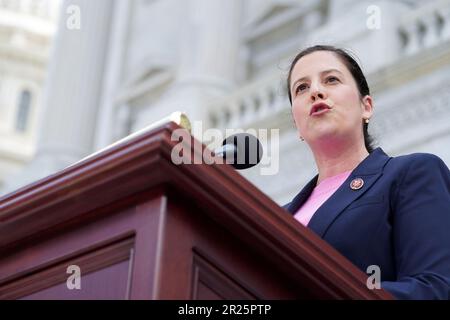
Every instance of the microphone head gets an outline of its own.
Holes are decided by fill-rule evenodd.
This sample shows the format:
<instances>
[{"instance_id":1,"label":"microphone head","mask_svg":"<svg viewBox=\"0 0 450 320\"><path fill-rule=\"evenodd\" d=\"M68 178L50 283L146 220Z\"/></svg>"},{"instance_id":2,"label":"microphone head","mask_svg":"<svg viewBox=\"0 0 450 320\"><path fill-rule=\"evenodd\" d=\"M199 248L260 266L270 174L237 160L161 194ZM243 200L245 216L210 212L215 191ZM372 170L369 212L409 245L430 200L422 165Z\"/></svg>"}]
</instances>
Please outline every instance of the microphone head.
<instances>
[{"instance_id":1,"label":"microphone head","mask_svg":"<svg viewBox=\"0 0 450 320\"><path fill-rule=\"evenodd\" d=\"M250 134L246 133L239 133L230 136L223 141L222 146L225 147L228 145L234 147L234 152L223 152L223 158L225 159L226 163L232 165L235 169L240 170L247 169L252 167L256 165L261 161L263 153L263 148L261 142L254 136Z\"/></svg>"}]
</instances>

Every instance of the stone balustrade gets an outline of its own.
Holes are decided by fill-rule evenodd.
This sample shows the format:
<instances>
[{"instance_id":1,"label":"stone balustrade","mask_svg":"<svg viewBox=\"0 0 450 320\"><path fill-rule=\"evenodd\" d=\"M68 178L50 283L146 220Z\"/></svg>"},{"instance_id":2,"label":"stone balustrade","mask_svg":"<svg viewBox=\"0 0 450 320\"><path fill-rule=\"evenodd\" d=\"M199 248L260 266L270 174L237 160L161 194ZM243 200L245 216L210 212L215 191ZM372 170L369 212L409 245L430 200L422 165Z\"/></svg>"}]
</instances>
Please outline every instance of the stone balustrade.
<instances>
[{"instance_id":1,"label":"stone balustrade","mask_svg":"<svg viewBox=\"0 0 450 320\"><path fill-rule=\"evenodd\" d=\"M412 11L401 18L399 31L404 44L403 49L405 55L412 55L426 48L433 47L450 39L450 0L438 0L436 1L431 1L427 4Z\"/></svg>"},{"instance_id":2,"label":"stone balustrade","mask_svg":"<svg viewBox=\"0 0 450 320\"><path fill-rule=\"evenodd\" d=\"M223 129L225 128L248 128L253 124L268 117L272 116L280 110L286 110L289 106L289 102L284 87L284 81L278 72L252 83L238 90L233 94L222 100L218 101L214 101L210 104L208 112L209 116L209 126Z\"/></svg>"}]
</instances>

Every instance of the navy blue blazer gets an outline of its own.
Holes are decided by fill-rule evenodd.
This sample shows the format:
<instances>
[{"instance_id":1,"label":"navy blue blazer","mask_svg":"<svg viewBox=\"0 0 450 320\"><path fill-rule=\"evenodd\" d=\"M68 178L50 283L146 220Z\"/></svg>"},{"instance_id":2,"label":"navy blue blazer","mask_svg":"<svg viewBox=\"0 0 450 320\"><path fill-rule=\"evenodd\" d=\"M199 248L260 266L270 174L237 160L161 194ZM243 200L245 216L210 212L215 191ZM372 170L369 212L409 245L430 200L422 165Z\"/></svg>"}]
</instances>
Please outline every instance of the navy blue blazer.
<instances>
[{"instance_id":1,"label":"navy blue blazer","mask_svg":"<svg viewBox=\"0 0 450 320\"><path fill-rule=\"evenodd\" d=\"M381 148L377 148L353 170L351 174L330 198L318 209L307 226L346 257L365 273L370 265L379 266L381 273L381 287L394 295L397 299L449 299L450 295L450 171L440 158L432 154L418 153L390 158ZM317 183L316 175L290 203L284 206L291 214L295 213L308 198ZM355 178L361 178L364 183L360 189L354 190L349 186Z\"/></svg>"}]
</instances>

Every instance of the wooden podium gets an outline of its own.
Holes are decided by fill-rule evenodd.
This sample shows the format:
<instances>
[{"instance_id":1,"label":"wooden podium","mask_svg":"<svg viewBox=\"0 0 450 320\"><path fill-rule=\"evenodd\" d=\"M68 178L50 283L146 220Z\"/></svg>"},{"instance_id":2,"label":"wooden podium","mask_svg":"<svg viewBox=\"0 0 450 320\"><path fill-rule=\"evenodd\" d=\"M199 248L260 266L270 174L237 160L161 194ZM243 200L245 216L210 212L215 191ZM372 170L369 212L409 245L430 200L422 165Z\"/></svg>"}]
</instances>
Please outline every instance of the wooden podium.
<instances>
[{"instance_id":1,"label":"wooden podium","mask_svg":"<svg viewBox=\"0 0 450 320\"><path fill-rule=\"evenodd\" d=\"M116 145L62 171L23 188L0 199L0 299L392 299L391 295L382 290L369 290L366 286L367 275L359 270L330 246L301 224L228 165L190 164L175 165L171 160L171 150L179 141L171 141L172 132L180 128L175 122L167 122ZM77 266L81 273L79 290L68 285L71 275L69 266ZM206 148L202 144L199 151L192 147L192 154L201 152ZM192 144L199 142L189 136Z\"/></svg>"}]
</instances>

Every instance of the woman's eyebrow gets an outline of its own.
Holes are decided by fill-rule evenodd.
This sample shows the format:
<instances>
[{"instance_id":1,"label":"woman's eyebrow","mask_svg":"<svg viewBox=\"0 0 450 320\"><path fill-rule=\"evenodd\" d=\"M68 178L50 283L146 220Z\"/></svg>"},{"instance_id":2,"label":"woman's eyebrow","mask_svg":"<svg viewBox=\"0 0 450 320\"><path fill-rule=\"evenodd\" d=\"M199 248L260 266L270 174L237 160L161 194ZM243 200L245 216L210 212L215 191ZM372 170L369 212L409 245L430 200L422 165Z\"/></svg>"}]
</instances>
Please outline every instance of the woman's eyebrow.
<instances>
[{"instance_id":1,"label":"woman's eyebrow","mask_svg":"<svg viewBox=\"0 0 450 320\"><path fill-rule=\"evenodd\" d=\"M342 75L342 72L337 69L328 69L326 70L320 72L320 73L322 76L329 73L336 72ZM291 90L293 90L293 89L297 83L301 82L309 78L308 76L303 76L305 77L300 78L295 81L291 87Z\"/></svg>"},{"instance_id":2,"label":"woman's eyebrow","mask_svg":"<svg viewBox=\"0 0 450 320\"><path fill-rule=\"evenodd\" d=\"M342 72L337 69L329 69L324 71L323 72L322 70L321 75L330 73L335 72L342 74Z\"/></svg>"}]
</instances>

